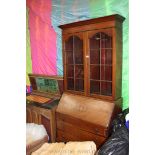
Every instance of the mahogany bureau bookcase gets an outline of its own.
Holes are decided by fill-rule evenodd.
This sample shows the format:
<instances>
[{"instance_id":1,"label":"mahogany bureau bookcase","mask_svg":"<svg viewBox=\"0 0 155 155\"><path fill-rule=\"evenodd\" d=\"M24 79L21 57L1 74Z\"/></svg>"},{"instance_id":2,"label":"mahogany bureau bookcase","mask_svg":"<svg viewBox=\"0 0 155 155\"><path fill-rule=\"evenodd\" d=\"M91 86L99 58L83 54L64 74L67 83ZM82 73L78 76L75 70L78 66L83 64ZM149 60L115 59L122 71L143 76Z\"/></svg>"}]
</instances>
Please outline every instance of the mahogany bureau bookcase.
<instances>
[{"instance_id":1,"label":"mahogany bureau bookcase","mask_svg":"<svg viewBox=\"0 0 155 155\"><path fill-rule=\"evenodd\" d=\"M109 136L111 127L111 122L116 114L121 110L122 98L121 94L122 82L122 24L125 18L117 14L113 15L71 23L59 26L62 30L62 48L63 56L64 78L64 92L61 98L58 106L56 110L57 136L57 141L77 141L92 140L96 143L97 147L101 146Z\"/></svg>"},{"instance_id":2,"label":"mahogany bureau bookcase","mask_svg":"<svg viewBox=\"0 0 155 155\"><path fill-rule=\"evenodd\" d=\"M33 74L29 74L29 77L32 88L32 93L28 94L26 97L26 122L29 123L43 124L46 129L47 132L49 137L49 141L51 142L55 142L56 133L55 118L55 110L59 101L60 98L63 91L63 78L59 76L50 76Z\"/></svg>"}]
</instances>

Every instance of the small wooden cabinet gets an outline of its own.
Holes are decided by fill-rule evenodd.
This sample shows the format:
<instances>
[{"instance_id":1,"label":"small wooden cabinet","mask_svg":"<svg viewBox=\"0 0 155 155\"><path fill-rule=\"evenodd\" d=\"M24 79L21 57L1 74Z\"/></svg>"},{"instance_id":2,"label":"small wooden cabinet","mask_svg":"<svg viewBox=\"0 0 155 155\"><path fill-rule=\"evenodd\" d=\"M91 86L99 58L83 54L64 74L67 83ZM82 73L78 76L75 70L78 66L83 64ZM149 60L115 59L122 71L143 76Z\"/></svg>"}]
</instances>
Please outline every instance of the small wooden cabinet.
<instances>
[{"instance_id":1,"label":"small wooden cabinet","mask_svg":"<svg viewBox=\"0 0 155 155\"><path fill-rule=\"evenodd\" d=\"M55 118L55 110L57 106L56 105L50 109L48 109L36 106L37 105L30 104L28 106L27 104L26 110L27 114L26 112L27 118L27 123L33 123L40 124L44 125L45 128L49 137L49 141L51 142L55 142L56 135Z\"/></svg>"},{"instance_id":2,"label":"small wooden cabinet","mask_svg":"<svg viewBox=\"0 0 155 155\"><path fill-rule=\"evenodd\" d=\"M27 94L26 99L26 122L29 123L43 124L46 130L49 137L49 141L51 142L55 142L56 134L55 115L55 111L61 95L63 91L63 78L59 76L49 76L43 75L29 74L29 76L32 88L32 92L31 94Z\"/></svg>"}]
</instances>

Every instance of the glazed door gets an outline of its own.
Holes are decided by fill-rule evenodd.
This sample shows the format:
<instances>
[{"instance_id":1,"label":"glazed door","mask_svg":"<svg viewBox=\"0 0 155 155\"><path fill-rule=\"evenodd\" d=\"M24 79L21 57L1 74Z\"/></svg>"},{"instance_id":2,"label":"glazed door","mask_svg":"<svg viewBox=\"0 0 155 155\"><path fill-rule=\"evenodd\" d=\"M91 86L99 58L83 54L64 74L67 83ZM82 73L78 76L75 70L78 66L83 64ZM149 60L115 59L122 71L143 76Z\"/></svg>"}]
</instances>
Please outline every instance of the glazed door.
<instances>
[{"instance_id":1,"label":"glazed door","mask_svg":"<svg viewBox=\"0 0 155 155\"><path fill-rule=\"evenodd\" d=\"M88 84L89 92L88 92L90 96L95 96L97 95L102 97L103 96L107 96L107 98L112 96L112 59L113 49L113 45L112 41L113 41L112 33L112 29L101 29L103 30L89 31L88 34L88 47L87 54L89 55L88 66Z\"/></svg>"},{"instance_id":2,"label":"glazed door","mask_svg":"<svg viewBox=\"0 0 155 155\"><path fill-rule=\"evenodd\" d=\"M65 90L73 92L73 91L77 93L84 93L84 59L83 61L84 55L83 37L83 34L81 33L77 33L75 34L69 35L65 35L63 39L64 39L63 43L64 43L63 47L64 47L63 51L64 55L64 74Z\"/></svg>"}]
</instances>

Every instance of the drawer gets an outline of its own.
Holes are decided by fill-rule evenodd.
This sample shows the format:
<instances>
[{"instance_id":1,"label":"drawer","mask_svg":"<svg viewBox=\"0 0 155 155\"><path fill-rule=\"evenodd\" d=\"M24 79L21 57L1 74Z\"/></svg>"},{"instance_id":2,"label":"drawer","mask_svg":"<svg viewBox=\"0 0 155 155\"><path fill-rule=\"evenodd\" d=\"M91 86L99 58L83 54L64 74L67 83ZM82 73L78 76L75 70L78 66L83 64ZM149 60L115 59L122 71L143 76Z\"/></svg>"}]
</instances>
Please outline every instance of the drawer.
<instances>
[{"instance_id":1,"label":"drawer","mask_svg":"<svg viewBox=\"0 0 155 155\"><path fill-rule=\"evenodd\" d=\"M57 142L62 142L77 141L94 141L98 149L104 142L105 142L106 138L101 136L98 136L94 134L80 130L76 130L78 131L76 132L75 133L73 129L70 133L70 129L69 131L65 131L57 129L57 137L56 135Z\"/></svg>"},{"instance_id":2,"label":"drawer","mask_svg":"<svg viewBox=\"0 0 155 155\"><path fill-rule=\"evenodd\" d=\"M66 142L73 141L77 141L77 138L75 134L73 137L73 135L65 133L64 131L57 129L57 131L56 138L57 142Z\"/></svg>"},{"instance_id":3,"label":"drawer","mask_svg":"<svg viewBox=\"0 0 155 155\"><path fill-rule=\"evenodd\" d=\"M63 124L61 123L64 122L69 123L75 126L75 127L83 130L94 134L97 135L107 137L109 136L109 132L108 132L109 130L108 129L103 127L103 126L98 125L88 122L81 120L78 119L67 115L56 112L56 117L57 123L60 129L60 126L61 128Z\"/></svg>"}]
</instances>

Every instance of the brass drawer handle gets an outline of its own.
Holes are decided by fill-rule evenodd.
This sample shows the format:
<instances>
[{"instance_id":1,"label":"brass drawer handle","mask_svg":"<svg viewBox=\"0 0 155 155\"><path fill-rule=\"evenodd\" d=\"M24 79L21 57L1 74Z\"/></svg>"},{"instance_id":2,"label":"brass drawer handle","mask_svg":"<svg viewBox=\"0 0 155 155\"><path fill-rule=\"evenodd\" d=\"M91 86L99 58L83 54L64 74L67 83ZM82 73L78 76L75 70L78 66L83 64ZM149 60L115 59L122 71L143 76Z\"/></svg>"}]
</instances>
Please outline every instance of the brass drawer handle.
<instances>
[{"instance_id":1,"label":"brass drawer handle","mask_svg":"<svg viewBox=\"0 0 155 155\"><path fill-rule=\"evenodd\" d=\"M62 141L65 141L65 137L66 136L62 135Z\"/></svg>"},{"instance_id":2,"label":"brass drawer handle","mask_svg":"<svg viewBox=\"0 0 155 155\"><path fill-rule=\"evenodd\" d=\"M100 131L96 128L95 127L95 132L98 133Z\"/></svg>"}]
</instances>

